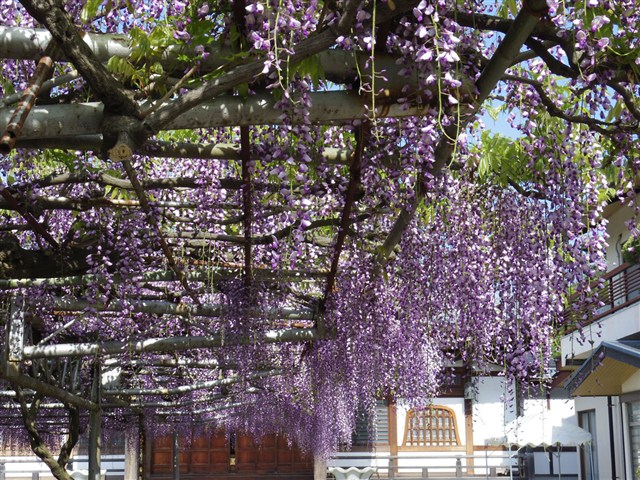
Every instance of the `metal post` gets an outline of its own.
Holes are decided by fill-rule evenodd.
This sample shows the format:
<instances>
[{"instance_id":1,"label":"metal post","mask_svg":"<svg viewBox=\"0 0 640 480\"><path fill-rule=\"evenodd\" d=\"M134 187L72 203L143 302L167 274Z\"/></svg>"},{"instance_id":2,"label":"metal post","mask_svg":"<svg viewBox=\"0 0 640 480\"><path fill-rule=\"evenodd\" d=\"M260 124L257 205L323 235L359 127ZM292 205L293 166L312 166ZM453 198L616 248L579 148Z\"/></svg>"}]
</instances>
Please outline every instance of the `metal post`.
<instances>
[{"instance_id":1,"label":"metal post","mask_svg":"<svg viewBox=\"0 0 640 480\"><path fill-rule=\"evenodd\" d=\"M490 470L488 460L488 452L486 448L485 449L485 468L486 480L488 480L490 472L492 473Z\"/></svg>"},{"instance_id":2,"label":"metal post","mask_svg":"<svg viewBox=\"0 0 640 480\"><path fill-rule=\"evenodd\" d=\"M178 433L176 430L173 435L173 475L172 480L179 480L179 472L180 468L179 459L179 438Z\"/></svg>"},{"instance_id":3,"label":"metal post","mask_svg":"<svg viewBox=\"0 0 640 480\"><path fill-rule=\"evenodd\" d=\"M32 480L39 480L39 472L32 472Z\"/></svg>"},{"instance_id":4,"label":"metal post","mask_svg":"<svg viewBox=\"0 0 640 480\"><path fill-rule=\"evenodd\" d=\"M0 463L0 480L5 480L6 477L5 476L6 469L4 460L1 460Z\"/></svg>"},{"instance_id":5,"label":"metal post","mask_svg":"<svg viewBox=\"0 0 640 480\"><path fill-rule=\"evenodd\" d=\"M457 478L461 478L462 476L462 470L461 457L457 456L456 459L456 476Z\"/></svg>"},{"instance_id":6,"label":"metal post","mask_svg":"<svg viewBox=\"0 0 640 480\"><path fill-rule=\"evenodd\" d=\"M98 409L90 411L89 424L89 480L100 480L101 468L100 462L102 442L101 437L101 415L102 411L99 407ZM100 405L101 370L99 360L96 359L94 371L94 375L92 387L92 401Z\"/></svg>"}]
</instances>

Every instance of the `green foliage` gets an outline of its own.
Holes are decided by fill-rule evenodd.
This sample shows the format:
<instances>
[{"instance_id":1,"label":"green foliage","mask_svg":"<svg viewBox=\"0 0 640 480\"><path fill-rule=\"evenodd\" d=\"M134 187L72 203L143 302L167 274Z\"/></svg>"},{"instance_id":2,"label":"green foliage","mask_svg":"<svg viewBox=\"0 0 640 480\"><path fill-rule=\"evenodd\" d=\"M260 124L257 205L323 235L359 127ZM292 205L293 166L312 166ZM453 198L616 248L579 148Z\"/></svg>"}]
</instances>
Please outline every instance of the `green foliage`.
<instances>
[{"instance_id":1,"label":"green foliage","mask_svg":"<svg viewBox=\"0 0 640 480\"><path fill-rule=\"evenodd\" d=\"M81 21L85 24L89 24L97 18L100 7L103 3L103 0L87 0L87 1L82 10L80 16ZM125 0L124 2L115 2L112 0L107 0L102 10L101 15L105 15L115 9L121 8L123 5L129 13L133 14L135 10L129 0Z\"/></svg>"},{"instance_id":2,"label":"green foliage","mask_svg":"<svg viewBox=\"0 0 640 480\"><path fill-rule=\"evenodd\" d=\"M167 25L158 25L149 33L137 27L133 28L129 33L132 52L128 58L111 57L107 65L108 69L113 73L119 76L125 81L132 83L151 94L164 95L167 90L164 82L160 80L164 76L165 72L160 60L162 55L167 47L175 43L172 35L172 31ZM151 74L157 75L156 81L151 81Z\"/></svg>"},{"instance_id":3,"label":"green foliage","mask_svg":"<svg viewBox=\"0 0 640 480\"><path fill-rule=\"evenodd\" d=\"M93 20L96 16L99 8L103 0L87 0L87 1L83 8L81 12L81 19L83 23L87 24Z\"/></svg>"},{"instance_id":4,"label":"green foliage","mask_svg":"<svg viewBox=\"0 0 640 480\"><path fill-rule=\"evenodd\" d=\"M0 86L1 86L5 96L8 95L15 93L15 89L11 81L4 76L0 74Z\"/></svg>"},{"instance_id":5,"label":"green foliage","mask_svg":"<svg viewBox=\"0 0 640 480\"><path fill-rule=\"evenodd\" d=\"M631 264L636 264L640 262L640 236L632 236L622 245L622 253L624 261Z\"/></svg>"},{"instance_id":6,"label":"green foliage","mask_svg":"<svg viewBox=\"0 0 640 480\"><path fill-rule=\"evenodd\" d=\"M290 78L297 73L302 77L309 76L313 84L314 88L318 89L321 81L325 82L325 76L319 56L315 55L307 58L289 68L289 74Z\"/></svg>"},{"instance_id":7,"label":"green foliage","mask_svg":"<svg viewBox=\"0 0 640 480\"><path fill-rule=\"evenodd\" d=\"M480 180L497 182L500 186L506 186L511 181L519 183L530 180L531 176L527 168L528 158L520 142L498 134L494 135L487 131L483 131L481 137L482 141L479 154L479 163L477 166L477 173Z\"/></svg>"},{"instance_id":8,"label":"green foliage","mask_svg":"<svg viewBox=\"0 0 640 480\"><path fill-rule=\"evenodd\" d=\"M519 10L518 3L516 0L503 0L503 1L499 8L498 7L497 15L504 18L510 17L514 17L518 14Z\"/></svg>"}]
</instances>

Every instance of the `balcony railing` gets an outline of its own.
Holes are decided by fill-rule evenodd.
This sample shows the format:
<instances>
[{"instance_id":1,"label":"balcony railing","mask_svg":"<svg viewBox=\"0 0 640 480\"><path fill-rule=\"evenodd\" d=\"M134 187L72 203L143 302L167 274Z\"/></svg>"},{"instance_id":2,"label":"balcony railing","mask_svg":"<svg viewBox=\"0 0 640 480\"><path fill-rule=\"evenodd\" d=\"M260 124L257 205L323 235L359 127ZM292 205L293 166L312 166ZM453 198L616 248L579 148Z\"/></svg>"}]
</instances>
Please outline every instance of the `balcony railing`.
<instances>
[{"instance_id":1,"label":"balcony railing","mask_svg":"<svg viewBox=\"0 0 640 480\"><path fill-rule=\"evenodd\" d=\"M599 281L594 283L596 297L598 301L594 306L583 305L579 307L572 304L571 299L567 308L564 313L565 334L582 326L583 327L634 303L640 301L640 264L624 264L603 275Z\"/></svg>"}]
</instances>

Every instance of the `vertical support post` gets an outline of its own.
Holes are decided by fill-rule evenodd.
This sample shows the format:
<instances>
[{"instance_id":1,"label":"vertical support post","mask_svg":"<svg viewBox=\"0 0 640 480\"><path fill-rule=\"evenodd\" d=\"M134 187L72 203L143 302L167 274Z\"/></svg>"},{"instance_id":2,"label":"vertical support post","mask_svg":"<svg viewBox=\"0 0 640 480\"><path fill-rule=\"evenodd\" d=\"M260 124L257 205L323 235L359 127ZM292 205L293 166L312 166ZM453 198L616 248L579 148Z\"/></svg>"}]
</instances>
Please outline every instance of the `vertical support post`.
<instances>
[{"instance_id":1,"label":"vertical support post","mask_svg":"<svg viewBox=\"0 0 640 480\"><path fill-rule=\"evenodd\" d=\"M495 476L494 472L496 468L491 467L490 469L489 465L488 456L488 452L486 448L485 449L484 453L485 459L485 472L486 480L488 480L489 476L489 475L494 476Z\"/></svg>"},{"instance_id":2,"label":"vertical support post","mask_svg":"<svg viewBox=\"0 0 640 480\"><path fill-rule=\"evenodd\" d=\"M2 460L0 462L0 480L5 480L6 478L6 469L5 462L6 461Z\"/></svg>"},{"instance_id":3,"label":"vertical support post","mask_svg":"<svg viewBox=\"0 0 640 480\"><path fill-rule=\"evenodd\" d=\"M177 431L174 431L173 436L173 446L172 450L173 454L173 458L172 465L173 473L172 480L179 480L180 467L179 458L179 435Z\"/></svg>"},{"instance_id":4,"label":"vertical support post","mask_svg":"<svg viewBox=\"0 0 640 480\"><path fill-rule=\"evenodd\" d=\"M327 480L327 464L325 460L319 456L314 456L314 480Z\"/></svg>"},{"instance_id":5,"label":"vertical support post","mask_svg":"<svg viewBox=\"0 0 640 480\"><path fill-rule=\"evenodd\" d=\"M138 465L137 480L145 480L145 471L147 464L148 459L152 456L148 454L148 448L146 434L144 427L143 417L141 413L138 417Z\"/></svg>"},{"instance_id":6,"label":"vertical support post","mask_svg":"<svg viewBox=\"0 0 640 480\"><path fill-rule=\"evenodd\" d=\"M138 463L139 457L138 451L139 447L139 436L137 430L134 432L127 432L125 439L125 471L124 476L125 480L133 480L138 478L138 473L139 467Z\"/></svg>"},{"instance_id":7,"label":"vertical support post","mask_svg":"<svg viewBox=\"0 0 640 480\"><path fill-rule=\"evenodd\" d=\"M37 472L32 472L32 477L31 475L32 480L39 480L39 472L35 471Z\"/></svg>"},{"instance_id":8,"label":"vertical support post","mask_svg":"<svg viewBox=\"0 0 640 480\"><path fill-rule=\"evenodd\" d=\"M11 301L9 316L9 320L7 323L7 333L8 343L5 360L6 366L6 372L7 376L19 376L19 364L23 358L24 338L25 334L24 313L24 300L22 296L15 296Z\"/></svg>"},{"instance_id":9,"label":"vertical support post","mask_svg":"<svg viewBox=\"0 0 640 480\"><path fill-rule=\"evenodd\" d=\"M474 449L473 426L473 399L464 399L465 421L465 443L467 459L466 460L466 471L468 475L474 475Z\"/></svg>"},{"instance_id":10,"label":"vertical support post","mask_svg":"<svg viewBox=\"0 0 640 480\"><path fill-rule=\"evenodd\" d=\"M389 449L391 458L389 462L389 479L395 478L397 471L398 444L397 425L397 417L396 402L394 396L387 396L387 404L388 422L389 428L388 432L389 438Z\"/></svg>"},{"instance_id":11,"label":"vertical support post","mask_svg":"<svg viewBox=\"0 0 640 480\"><path fill-rule=\"evenodd\" d=\"M89 480L100 480L101 468L100 462L102 442L101 427L101 408L90 411L89 424ZM101 401L101 371L99 359L95 359L95 364L92 388L92 401L100 407Z\"/></svg>"}]
</instances>

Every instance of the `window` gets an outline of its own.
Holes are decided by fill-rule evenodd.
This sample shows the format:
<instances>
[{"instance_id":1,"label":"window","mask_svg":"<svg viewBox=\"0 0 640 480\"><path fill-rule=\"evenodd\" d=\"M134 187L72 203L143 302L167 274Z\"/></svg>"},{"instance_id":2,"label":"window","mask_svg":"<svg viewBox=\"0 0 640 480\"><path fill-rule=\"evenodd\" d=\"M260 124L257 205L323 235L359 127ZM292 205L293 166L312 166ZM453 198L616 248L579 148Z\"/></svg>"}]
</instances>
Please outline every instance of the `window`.
<instances>
[{"instance_id":1,"label":"window","mask_svg":"<svg viewBox=\"0 0 640 480\"><path fill-rule=\"evenodd\" d=\"M629 434L631 454L632 468L632 472L636 472L640 466L640 402L636 401L627 403L628 409Z\"/></svg>"},{"instance_id":2,"label":"window","mask_svg":"<svg viewBox=\"0 0 640 480\"><path fill-rule=\"evenodd\" d=\"M458 446L460 444L455 413L450 407L438 405L419 410L409 410L406 419L403 446Z\"/></svg>"},{"instance_id":3,"label":"window","mask_svg":"<svg viewBox=\"0 0 640 480\"><path fill-rule=\"evenodd\" d=\"M353 446L370 447L374 445L389 445L389 429L388 408L383 400L376 401L375 416L375 423L373 418L364 411L358 412L356 422L356 428L354 433L352 442Z\"/></svg>"}]
</instances>

